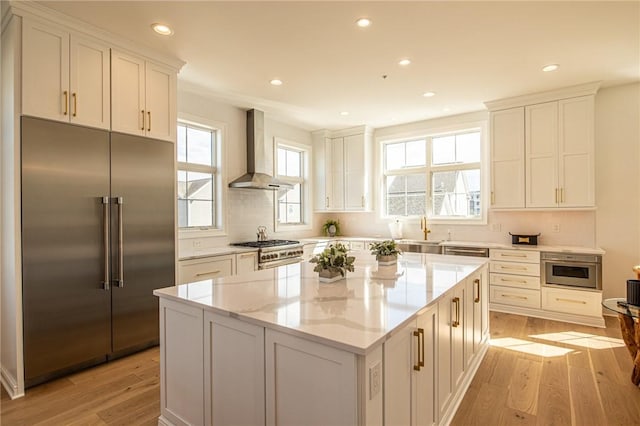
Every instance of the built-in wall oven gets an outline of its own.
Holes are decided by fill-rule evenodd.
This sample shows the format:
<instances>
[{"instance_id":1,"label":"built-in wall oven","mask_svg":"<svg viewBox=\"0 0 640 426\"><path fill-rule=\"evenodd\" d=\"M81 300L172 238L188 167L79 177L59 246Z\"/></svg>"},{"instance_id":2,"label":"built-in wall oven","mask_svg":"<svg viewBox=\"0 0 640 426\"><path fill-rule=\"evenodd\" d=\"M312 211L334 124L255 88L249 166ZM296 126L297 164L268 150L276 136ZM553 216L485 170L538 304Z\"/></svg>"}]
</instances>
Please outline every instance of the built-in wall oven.
<instances>
[{"instance_id":1,"label":"built-in wall oven","mask_svg":"<svg viewBox=\"0 0 640 426\"><path fill-rule=\"evenodd\" d=\"M584 289L602 290L602 256L590 254L574 254L551 252L541 252L541 276L543 285L554 286L574 287Z\"/></svg>"}]
</instances>

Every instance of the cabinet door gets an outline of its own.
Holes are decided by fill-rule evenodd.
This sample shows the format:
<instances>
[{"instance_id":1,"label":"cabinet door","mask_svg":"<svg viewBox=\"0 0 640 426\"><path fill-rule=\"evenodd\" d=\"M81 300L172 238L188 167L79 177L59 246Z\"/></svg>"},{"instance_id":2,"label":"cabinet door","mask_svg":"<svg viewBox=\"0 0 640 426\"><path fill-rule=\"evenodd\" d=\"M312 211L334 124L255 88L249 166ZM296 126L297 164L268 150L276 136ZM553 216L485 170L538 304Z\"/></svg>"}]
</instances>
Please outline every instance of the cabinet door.
<instances>
[{"instance_id":1,"label":"cabinet door","mask_svg":"<svg viewBox=\"0 0 640 426\"><path fill-rule=\"evenodd\" d=\"M474 344L476 337L475 308L476 293L479 281L476 283L477 276L474 275L469 277L465 280L463 305L464 305L463 325L464 339L464 369L467 370L473 360L474 354Z\"/></svg>"},{"instance_id":2,"label":"cabinet door","mask_svg":"<svg viewBox=\"0 0 640 426\"><path fill-rule=\"evenodd\" d=\"M521 208L525 207L524 184L525 173L524 160L524 107L520 107L491 113L491 186L492 190L491 203L491 208Z\"/></svg>"},{"instance_id":3,"label":"cabinet door","mask_svg":"<svg viewBox=\"0 0 640 426\"><path fill-rule=\"evenodd\" d=\"M417 327L423 330L423 339L421 343L424 364L419 371L415 372L416 378L414 408L415 406L415 424L419 426L433 425L437 423L436 396L436 374L438 314L437 306L434 306L417 318Z\"/></svg>"},{"instance_id":4,"label":"cabinet door","mask_svg":"<svg viewBox=\"0 0 640 426\"><path fill-rule=\"evenodd\" d=\"M464 302L467 298L466 289L465 285L459 285L454 288L451 306L452 310L452 346L451 359L452 389L454 393L462 381L466 368L464 354L464 339L465 335L464 330L469 319L465 315Z\"/></svg>"},{"instance_id":5,"label":"cabinet door","mask_svg":"<svg viewBox=\"0 0 640 426\"><path fill-rule=\"evenodd\" d=\"M265 399L264 328L228 317L207 312L204 316L205 329L204 336L204 375L205 425L265 425Z\"/></svg>"},{"instance_id":6,"label":"cabinet door","mask_svg":"<svg viewBox=\"0 0 640 426\"><path fill-rule=\"evenodd\" d=\"M417 372L414 368L418 362L418 338L413 334L416 329L416 322L412 321L409 325L400 330L384 343L384 360L385 364L384 373L385 404L384 415L384 424L396 426L412 425L412 407L416 404L412 404L412 397L415 393L412 389L412 376Z\"/></svg>"},{"instance_id":7,"label":"cabinet door","mask_svg":"<svg viewBox=\"0 0 640 426\"><path fill-rule=\"evenodd\" d=\"M558 159L559 186L560 190L559 199L561 207L586 207L595 206L594 173L594 96L585 96L577 98L562 100L558 102L559 108L559 136Z\"/></svg>"},{"instance_id":8,"label":"cabinet door","mask_svg":"<svg viewBox=\"0 0 640 426\"><path fill-rule=\"evenodd\" d=\"M304 425L308 426L341 425L358 425L356 357L354 354L290 335L267 329L265 334L266 398L267 425Z\"/></svg>"},{"instance_id":9,"label":"cabinet door","mask_svg":"<svg viewBox=\"0 0 640 426\"><path fill-rule=\"evenodd\" d=\"M23 23L22 78L22 114L60 121L69 121L69 34L61 30L24 19Z\"/></svg>"},{"instance_id":10,"label":"cabinet door","mask_svg":"<svg viewBox=\"0 0 640 426\"><path fill-rule=\"evenodd\" d=\"M73 35L71 38L70 73L70 120L75 123L105 129L110 129L110 51L107 46L89 39Z\"/></svg>"},{"instance_id":11,"label":"cabinet door","mask_svg":"<svg viewBox=\"0 0 640 426\"><path fill-rule=\"evenodd\" d=\"M146 123L146 113L144 105L145 95L144 90L145 64L143 59L112 50L111 59L111 74L112 130L125 133L140 135L145 135Z\"/></svg>"},{"instance_id":12,"label":"cabinet door","mask_svg":"<svg viewBox=\"0 0 640 426\"><path fill-rule=\"evenodd\" d=\"M345 198L345 182L344 151L344 138L335 138L331 140L331 161L331 183L332 193L329 199L330 210L343 210L345 206L344 202Z\"/></svg>"},{"instance_id":13,"label":"cabinet door","mask_svg":"<svg viewBox=\"0 0 640 426\"><path fill-rule=\"evenodd\" d=\"M145 124L147 136L158 139L175 141L177 132L176 97L176 75L174 71L170 69L151 62L146 62L145 67Z\"/></svg>"},{"instance_id":14,"label":"cabinet door","mask_svg":"<svg viewBox=\"0 0 640 426\"><path fill-rule=\"evenodd\" d=\"M345 156L344 160L345 198L345 210L356 210L360 211L365 210L367 193L366 192L366 186L369 180L366 174L366 149L364 134L356 135L344 137L344 152Z\"/></svg>"},{"instance_id":15,"label":"cabinet door","mask_svg":"<svg viewBox=\"0 0 640 426\"><path fill-rule=\"evenodd\" d=\"M314 136L313 145L314 171L314 209L317 211L325 211L329 209L329 198L331 194L331 144L331 140L323 136Z\"/></svg>"},{"instance_id":16,"label":"cabinet door","mask_svg":"<svg viewBox=\"0 0 640 426\"><path fill-rule=\"evenodd\" d=\"M258 269L258 252L250 252L246 253L236 254L236 274L238 275L252 272Z\"/></svg>"},{"instance_id":17,"label":"cabinet door","mask_svg":"<svg viewBox=\"0 0 640 426\"><path fill-rule=\"evenodd\" d=\"M438 343L437 347L438 353L437 362L438 370L437 389L438 419L443 418L451 400L453 390L451 370L452 366L452 351L453 347L452 342L452 311L453 299L452 291L444 295L437 306L438 312L438 334L437 332Z\"/></svg>"},{"instance_id":18,"label":"cabinet door","mask_svg":"<svg viewBox=\"0 0 640 426\"><path fill-rule=\"evenodd\" d=\"M526 161L526 207L557 207L559 193L557 169L558 169L557 155L558 149L558 102L550 102L526 107L525 131Z\"/></svg>"}]
</instances>

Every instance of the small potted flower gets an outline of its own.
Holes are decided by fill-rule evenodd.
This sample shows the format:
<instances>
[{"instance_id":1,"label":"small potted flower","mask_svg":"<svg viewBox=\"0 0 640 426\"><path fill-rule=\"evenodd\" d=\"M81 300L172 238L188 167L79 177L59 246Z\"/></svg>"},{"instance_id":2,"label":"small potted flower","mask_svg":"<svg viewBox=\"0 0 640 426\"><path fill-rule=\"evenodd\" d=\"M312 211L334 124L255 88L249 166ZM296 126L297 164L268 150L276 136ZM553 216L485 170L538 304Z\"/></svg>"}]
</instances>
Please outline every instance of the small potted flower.
<instances>
[{"instance_id":1,"label":"small potted flower","mask_svg":"<svg viewBox=\"0 0 640 426\"><path fill-rule=\"evenodd\" d=\"M348 256L348 250L342 243L337 243L326 249L309 260L310 263L317 263L313 270L319 273L319 280L322 282L331 282L346 278L346 271L354 272L354 256Z\"/></svg>"},{"instance_id":2,"label":"small potted flower","mask_svg":"<svg viewBox=\"0 0 640 426\"><path fill-rule=\"evenodd\" d=\"M322 225L322 230L324 234L330 237L333 237L340 234L340 224L338 220L333 219L329 219Z\"/></svg>"},{"instance_id":3,"label":"small potted flower","mask_svg":"<svg viewBox=\"0 0 640 426\"><path fill-rule=\"evenodd\" d=\"M375 255L379 265L393 265L397 263L398 254L402 254L402 252L396 245L395 241L391 240L386 240L381 242L375 242L370 245L371 254Z\"/></svg>"}]
</instances>

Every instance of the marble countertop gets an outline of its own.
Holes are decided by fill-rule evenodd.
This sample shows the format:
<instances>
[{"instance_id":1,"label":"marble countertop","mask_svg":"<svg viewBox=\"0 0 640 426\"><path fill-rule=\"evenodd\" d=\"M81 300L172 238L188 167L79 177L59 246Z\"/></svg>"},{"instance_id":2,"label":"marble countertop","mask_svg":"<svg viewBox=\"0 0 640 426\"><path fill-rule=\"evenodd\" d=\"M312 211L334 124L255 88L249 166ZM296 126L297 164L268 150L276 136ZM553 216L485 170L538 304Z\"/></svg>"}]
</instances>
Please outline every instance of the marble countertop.
<instances>
[{"instance_id":1,"label":"marble countertop","mask_svg":"<svg viewBox=\"0 0 640 426\"><path fill-rule=\"evenodd\" d=\"M378 268L375 258L366 251L356 252L355 272L348 273L346 279L331 283L319 283L317 273L313 272L313 264L305 262L259 271L254 273L197 282L156 290L155 296L180 302L238 318L263 326L299 336L358 354L365 354L439 299L442 295L485 263L488 259L465 257L407 253L400 257L396 272Z\"/></svg>"},{"instance_id":2,"label":"marble countertop","mask_svg":"<svg viewBox=\"0 0 640 426\"><path fill-rule=\"evenodd\" d=\"M218 256L241 253L252 252L256 252L259 250L256 248L249 248L233 246L229 245L229 246L212 247L197 249L188 250L182 251L179 255L179 260L189 260L203 258L207 257Z\"/></svg>"}]
</instances>

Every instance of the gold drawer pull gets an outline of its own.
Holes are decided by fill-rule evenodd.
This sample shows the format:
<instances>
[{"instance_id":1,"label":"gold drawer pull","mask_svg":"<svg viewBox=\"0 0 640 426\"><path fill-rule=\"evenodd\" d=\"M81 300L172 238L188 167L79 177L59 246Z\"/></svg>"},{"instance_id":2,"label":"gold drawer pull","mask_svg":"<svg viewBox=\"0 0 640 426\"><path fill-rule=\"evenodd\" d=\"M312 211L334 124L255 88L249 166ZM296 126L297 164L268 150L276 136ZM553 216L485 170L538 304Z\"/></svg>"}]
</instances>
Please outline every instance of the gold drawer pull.
<instances>
[{"instance_id":1,"label":"gold drawer pull","mask_svg":"<svg viewBox=\"0 0 640 426\"><path fill-rule=\"evenodd\" d=\"M501 297L509 298L513 298L525 300L528 300L528 297L524 296L513 295L501 293Z\"/></svg>"},{"instance_id":2,"label":"gold drawer pull","mask_svg":"<svg viewBox=\"0 0 640 426\"><path fill-rule=\"evenodd\" d=\"M556 301L560 302L564 302L580 304L587 304L587 302L583 301L576 300L563 298L556 298Z\"/></svg>"},{"instance_id":3,"label":"gold drawer pull","mask_svg":"<svg viewBox=\"0 0 640 426\"><path fill-rule=\"evenodd\" d=\"M501 253L500 256L505 257L514 257L521 258L525 258L528 256L525 254L517 254Z\"/></svg>"},{"instance_id":4,"label":"gold drawer pull","mask_svg":"<svg viewBox=\"0 0 640 426\"><path fill-rule=\"evenodd\" d=\"M503 282L510 282L526 284L528 282L525 280L519 280L509 279L501 278L499 279Z\"/></svg>"},{"instance_id":5,"label":"gold drawer pull","mask_svg":"<svg viewBox=\"0 0 640 426\"><path fill-rule=\"evenodd\" d=\"M512 270L522 270L526 271L527 269L527 267L517 266L513 266L499 265L499 268L503 269Z\"/></svg>"},{"instance_id":6,"label":"gold drawer pull","mask_svg":"<svg viewBox=\"0 0 640 426\"><path fill-rule=\"evenodd\" d=\"M254 254L252 253L248 254L244 254L240 255L240 258L243 258L254 257Z\"/></svg>"},{"instance_id":7,"label":"gold drawer pull","mask_svg":"<svg viewBox=\"0 0 640 426\"><path fill-rule=\"evenodd\" d=\"M220 270L216 270L212 271L200 273L198 273L194 276L198 277L208 275L217 274L221 272Z\"/></svg>"}]
</instances>

